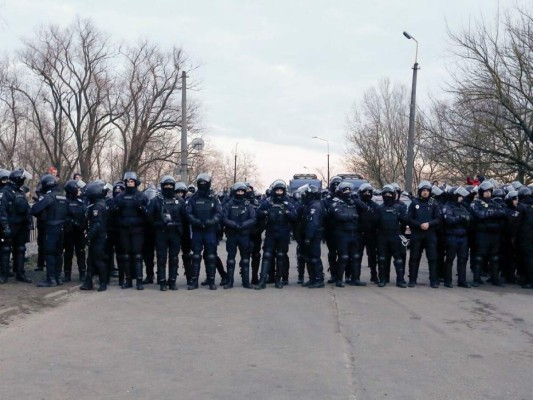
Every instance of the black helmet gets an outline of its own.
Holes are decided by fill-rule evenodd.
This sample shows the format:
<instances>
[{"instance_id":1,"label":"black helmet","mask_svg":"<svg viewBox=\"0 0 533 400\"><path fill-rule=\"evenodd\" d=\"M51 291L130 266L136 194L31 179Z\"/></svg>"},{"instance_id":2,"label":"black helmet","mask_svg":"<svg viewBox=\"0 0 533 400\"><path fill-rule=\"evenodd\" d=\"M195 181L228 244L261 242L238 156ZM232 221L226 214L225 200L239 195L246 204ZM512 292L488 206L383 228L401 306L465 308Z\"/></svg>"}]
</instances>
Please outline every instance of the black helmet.
<instances>
[{"instance_id":1,"label":"black helmet","mask_svg":"<svg viewBox=\"0 0 533 400\"><path fill-rule=\"evenodd\" d=\"M135 187L137 187L139 186L141 182L136 173L137 172L129 171L125 173L124 172L123 179L124 184L126 184L128 180L133 180L135 183Z\"/></svg>"},{"instance_id":2,"label":"black helmet","mask_svg":"<svg viewBox=\"0 0 533 400\"><path fill-rule=\"evenodd\" d=\"M209 174L205 173L201 173L197 176L196 183L199 191L201 191L205 193L208 193L211 187L211 177Z\"/></svg>"},{"instance_id":3,"label":"black helmet","mask_svg":"<svg viewBox=\"0 0 533 400\"><path fill-rule=\"evenodd\" d=\"M422 191L423 190L428 190L431 194L432 187L431 183L429 181L425 180L424 180L420 182L418 186L418 193L419 197Z\"/></svg>"},{"instance_id":4,"label":"black helmet","mask_svg":"<svg viewBox=\"0 0 533 400\"><path fill-rule=\"evenodd\" d=\"M241 182L237 182L232 186L231 191L231 195L236 198L244 198L246 194L248 188L246 184ZM242 196L239 196L235 193L240 190L241 190L244 192Z\"/></svg>"},{"instance_id":5,"label":"black helmet","mask_svg":"<svg viewBox=\"0 0 533 400\"><path fill-rule=\"evenodd\" d=\"M321 197L321 191L318 186L311 184L310 183L307 193L309 200L319 200Z\"/></svg>"},{"instance_id":6,"label":"black helmet","mask_svg":"<svg viewBox=\"0 0 533 400\"><path fill-rule=\"evenodd\" d=\"M50 174L46 174L41 177L40 183L41 187L41 193L46 193L57 186L57 182L56 177Z\"/></svg>"},{"instance_id":7,"label":"black helmet","mask_svg":"<svg viewBox=\"0 0 533 400\"><path fill-rule=\"evenodd\" d=\"M125 191L125 185L123 181L116 181L113 185L112 190L113 194L113 198L114 197L120 193Z\"/></svg>"},{"instance_id":8,"label":"black helmet","mask_svg":"<svg viewBox=\"0 0 533 400\"><path fill-rule=\"evenodd\" d=\"M518 191L514 190L510 190L512 191L509 191L505 198L505 202L509 205L513 202L511 201L518 199L519 195Z\"/></svg>"},{"instance_id":9,"label":"black helmet","mask_svg":"<svg viewBox=\"0 0 533 400\"><path fill-rule=\"evenodd\" d=\"M66 194L72 196L77 196L78 194L78 188L79 190L78 181L76 180L69 180L69 181L65 183L64 188Z\"/></svg>"},{"instance_id":10,"label":"black helmet","mask_svg":"<svg viewBox=\"0 0 533 400\"><path fill-rule=\"evenodd\" d=\"M532 193L531 189L530 188L526 186L523 186L518 189L518 197L520 201L522 201L531 197Z\"/></svg>"},{"instance_id":11,"label":"black helmet","mask_svg":"<svg viewBox=\"0 0 533 400\"><path fill-rule=\"evenodd\" d=\"M175 192L180 192L186 193L187 191L187 187L184 182L176 182L175 187Z\"/></svg>"},{"instance_id":12,"label":"black helmet","mask_svg":"<svg viewBox=\"0 0 533 400\"><path fill-rule=\"evenodd\" d=\"M282 180L281 179L273 182L270 188L271 190L271 191L275 192L276 189L283 189L284 193L285 191L286 193L287 187L286 183Z\"/></svg>"},{"instance_id":13,"label":"black helmet","mask_svg":"<svg viewBox=\"0 0 533 400\"><path fill-rule=\"evenodd\" d=\"M489 180L485 180L479 185L478 189L478 193L479 197L483 197L483 193L486 191L490 191L492 193L494 189L494 187L493 183Z\"/></svg>"},{"instance_id":14,"label":"black helmet","mask_svg":"<svg viewBox=\"0 0 533 400\"><path fill-rule=\"evenodd\" d=\"M497 188L499 189L494 189L493 193L493 197L498 198L504 199L505 195L505 193L503 189Z\"/></svg>"},{"instance_id":15,"label":"black helmet","mask_svg":"<svg viewBox=\"0 0 533 400\"><path fill-rule=\"evenodd\" d=\"M12 172L5 169L0 169L0 181L1 181L5 179L9 179L9 177L11 173Z\"/></svg>"},{"instance_id":16,"label":"black helmet","mask_svg":"<svg viewBox=\"0 0 533 400\"><path fill-rule=\"evenodd\" d=\"M382 196L385 194L389 193L395 195L396 191L396 188L390 184L386 184L381 190L381 194Z\"/></svg>"},{"instance_id":17,"label":"black helmet","mask_svg":"<svg viewBox=\"0 0 533 400\"><path fill-rule=\"evenodd\" d=\"M336 192L338 195L346 198L350 196L354 188L353 184L349 182L341 182L337 187Z\"/></svg>"},{"instance_id":18,"label":"black helmet","mask_svg":"<svg viewBox=\"0 0 533 400\"><path fill-rule=\"evenodd\" d=\"M103 199L105 197L104 190L104 186L101 182L97 181L93 182L91 182L86 186L85 191L85 195L88 200L92 202L93 202L99 199Z\"/></svg>"},{"instance_id":19,"label":"black helmet","mask_svg":"<svg viewBox=\"0 0 533 400\"><path fill-rule=\"evenodd\" d=\"M338 185L341 183L343 179L341 177L337 176L333 176L330 180L329 182L329 186L328 187L331 193L335 193Z\"/></svg>"},{"instance_id":20,"label":"black helmet","mask_svg":"<svg viewBox=\"0 0 533 400\"><path fill-rule=\"evenodd\" d=\"M25 171L21 168L20 168L13 170L9 175L9 179L15 186L20 187L23 185L26 178L25 175Z\"/></svg>"},{"instance_id":21,"label":"black helmet","mask_svg":"<svg viewBox=\"0 0 533 400\"><path fill-rule=\"evenodd\" d=\"M173 190L175 190L176 184L176 180L170 175L166 175L162 177L160 181L160 186L162 189L164 185L172 185L173 187L172 191Z\"/></svg>"}]
</instances>

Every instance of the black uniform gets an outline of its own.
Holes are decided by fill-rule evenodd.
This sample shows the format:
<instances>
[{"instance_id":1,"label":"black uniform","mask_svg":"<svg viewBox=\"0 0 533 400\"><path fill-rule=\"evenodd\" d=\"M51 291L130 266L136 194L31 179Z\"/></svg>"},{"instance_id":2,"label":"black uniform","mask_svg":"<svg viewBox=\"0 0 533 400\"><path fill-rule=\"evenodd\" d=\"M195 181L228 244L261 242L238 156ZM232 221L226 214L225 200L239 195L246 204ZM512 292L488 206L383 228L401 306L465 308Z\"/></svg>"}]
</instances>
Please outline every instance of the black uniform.
<instances>
[{"instance_id":1,"label":"black uniform","mask_svg":"<svg viewBox=\"0 0 533 400\"><path fill-rule=\"evenodd\" d=\"M321 259L321 243L323 235L323 224L325 216L325 210L321 199L317 198L312 198L309 200L305 200L302 213L303 217L301 230L303 242L303 246L302 253L306 264L309 277L309 281L302 285L310 288L319 288L324 287L324 278L323 265ZM309 192L306 197L312 195Z\"/></svg>"},{"instance_id":2,"label":"black uniform","mask_svg":"<svg viewBox=\"0 0 533 400\"><path fill-rule=\"evenodd\" d=\"M71 281L72 263L75 251L79 275L79 280L83 282L86 271L85 235L85 217L86 207L82 199L77 196L69 195L68 192L66 196L68 204L68 209L64 227L64 255L63 259L64 271L64 278L65 282Z\"/></svg>"},{"instance_id":3,"label":"black uniform","mask_svg":"<svg viewBox=\"0 0 533 400\"><path fill-rule=\"evenodd\" d=\"M29 231L31 224L30 207L23 190L18 186L10 182L6 186L0 193L0 223L2 231L2 237L3 241L1 251L0 283L4 283L8 280L10 254L13 253L14 269L18 281L31 282L25 275L24 261L26 248L24 244L28 241Z\"/></svg>"},{"instance_id":4,"label":"black uniform","mask_svg":"<svg viewBox=\"0 0 533 400\"><path fill-rule=\"evenodd\" d=\"M407 220L406 209L404 205L396 203L394 199L394 191L389 198L384 195L384 203L378 207L377 235L378 257L379 287L383 287L390 281L390 263L392 258L394 263L396 274L396 284L400 287L405 287L405 265L403 255L403 245L400 236L404 230Z\"/></svg>"},{"instance_id":5,"label":"black uniform","mask_svg":"<svg viewBox=\"0 0 533 400\"><path fill-rule=\"evenodd\" d=\"M425 199L421 198L414 198L408 208L408 224L411 230L411 238L410 243L411 245L409 263L409 285L412 286L417 282L419 266L422 252L425 249L428 262L430 278L430 283L432 287L438 287L439 283L437 271L437 243L436 228L441 224L441 214L437 203L434 199L430 198ZM423 223L429 223L429 228L425 230L420 229Z\"/></svg>"},{"instance_id":6,"label":"black uniform","mask_svg":"<svg viewBox=\"0 0 533 400\"><path fill-rule=\"evenodd\" d=\"M171 290L177 290L176 281L178 273L181 238L183 234L183 224L186 219L185 202L180 198L174 198L172 192L167 195L159 194L149 202L149 214L155 233L155 240L157 260L157 280L161 287L161 290L165 290L167 285ZM169 263L168 278L167 282L167 258Z\"/></svg>"},{"instance_id":7,"label":"black uniform","mask_svg":"<svg viewBox=\"0 0 533 400\"><path fill-rule=\"evenodd\" d=\"M99 276L99 286L98 291L103 291L107 290L108 274L107 264L105 258L105 251L107 231L107 216L108 214L106 202L103 197L89 201L91 201L86 211L86 219L88 250L88 264L87 275L84 283L81 288L87 290L92 289L92 279L95 274Z\"/></svg>"},{"instance_id":8,"label":"black uniform","mask_svg":"<svg viewBox=\"0 0 533 400\"><path fill-rule=\"evenodd\" d=\"M525 279L523 288L533 288L533 199L529 198L522 200L519 206L521 213L521 219L519 231L519 243L521 259L524 266L524 275Z\"/></svg>"},{"instance_id":9,"label":"black uniform","mask_svg":"<svg viewBox=\"0 0 533 400\"><path fill-rule=\"evenodd\" d=\"M457 256L457 265L458 285L461 287L469 287L466 278L466 266L468 259L468 230L472 220L472 217L466 206L460 203L455 200L451 200L445 204L442 211L443 217L445 241L445 255L446 253L444 268L444 285L448 287L452 287L452 279L453 263Z\"/></svg>"},{"instance_id":10,"label":"black uniform","mask_svg":"<svg viewBox=\"0 0 533 400\"><path fill-rule=\"evenodd\" d=\"M504 208L490 198L487 199L481 198L475 200L471 205L471 212L474 217L475 223L474 227L475 231L475 254L473 262L474 274L474 279L473 286L478 286L481 282L481 272L485 264L488 263L490 267L491 280L493 285L500 286L502 285L499 279L499 270L500 234L505 216Z\"/></svg>"},{"instance_id":11,"label":"black uniform","mask_svg":"<svg viewBox=\"0 0 533 400\"><path fill-rule=\"evenodd\" d=\"M356 264L355 268L360 274L362 258L365 249L365 247L368 261L368 266L371 272L371 281L377 283L377 223L379 219L378 209L379 205L370 198L363 196L360 199L368 206L368 210L364 210L360 213L359 220L359 252L360 258L355 260Z\"/></svg>"},{"instance_id":12,"label":"black uniform","mask_svg":"<svg viewBox=\"0 0 533 400\"><path fill-rule=\"evenodd\" d=\"M66 197L53 190L49 190L31 207L31 214L40 219L43 222L44 232L43 246L47 271L47 277L46 281L40 283L39 286L53 286L63 284L60 276L61 272L61 262L63 246L63 229L68 211L68 203Z\"/></svg>"},{"instance_id":13,"label":"black uniform","mask_svg":"<svg viewBox=\"0 0 533 400\"><path fill-rule=\"evenodd\" d=\"M144 227L146 220L148 201L147 197L135 187L127 187L125 192L121 193L114 198L113 207L116 213L119 224L120 250L124 252L120 260L124 262L125 281L122 288L128 288L132 287L132 279L136 278L137 289L141 290L144 288L142 283L143 277L142 254L144 239Z\"/></svg>"},{"instance_id":14,"label":"black uniform","mask_svg":"<svg viewBox=\"0 0 533 400\"><path fill-rule=\"evenodd\" d=\"M227 275L228 273L227 283L223 288L229 288L233 287L234 274L236 263L236 254L238 248L240 255L240 261L239 265L241 269L242 286L246 288L251 288L249 275L250 263L250 230L255 224L255 209L248 199L234 197L223 206L223 225L224 223L227 239L226 243L227 259Z\"/></svg>"}]
</instances>

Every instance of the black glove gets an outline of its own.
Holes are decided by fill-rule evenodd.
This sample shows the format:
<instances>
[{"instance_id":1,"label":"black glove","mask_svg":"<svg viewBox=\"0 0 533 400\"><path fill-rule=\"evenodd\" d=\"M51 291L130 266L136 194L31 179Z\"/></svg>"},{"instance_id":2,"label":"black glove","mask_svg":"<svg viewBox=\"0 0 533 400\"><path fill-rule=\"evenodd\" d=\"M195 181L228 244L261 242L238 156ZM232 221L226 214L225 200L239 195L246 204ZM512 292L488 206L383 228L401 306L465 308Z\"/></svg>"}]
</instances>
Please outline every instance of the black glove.
<instances>
[{"instance_id":1,"label":"black glove","mask_svg":"<svg viewBox=\"0 0 533 400\"><path fill-rule=\"evenodd\" d=\"M207 219L206 221L205 219L204 225L207 227L215 225L216 221L213 219Z\"/></svg>"},{"instance_id":2,"label":"black glove","mask_svg":"<svg viewBox=\"0 0 533 400\"><path fill-rule=\"evenodd\" d=\"M311 242L312 241L308 238L307 238L304 240L304 244L307 246L309 246Z\"/></svg>"}]
</instances>

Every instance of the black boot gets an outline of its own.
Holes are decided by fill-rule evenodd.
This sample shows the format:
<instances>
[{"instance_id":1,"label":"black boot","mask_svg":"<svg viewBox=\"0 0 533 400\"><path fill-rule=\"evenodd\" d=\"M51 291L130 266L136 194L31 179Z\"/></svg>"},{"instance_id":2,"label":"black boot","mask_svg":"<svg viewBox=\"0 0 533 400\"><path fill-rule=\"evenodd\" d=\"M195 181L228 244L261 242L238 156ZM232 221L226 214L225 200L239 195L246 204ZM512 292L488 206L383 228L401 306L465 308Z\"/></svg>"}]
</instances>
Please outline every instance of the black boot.
<instances>
[{"instance_id":1,"label":"black boot","mask_svg":"<svg viewBox=\"0 0 533 400\"><path fill-rule=\"evenodd\" d=\"M257 286L254 287L254 289L259 290L265 289L266 288L267 280L271 267L271 254L269 253L265 253L264 252L262 261L260 279Z\"/></svg>"},{"instance_id":2,"label":"black boot","mask_svg":"<svg viewBox=\"0 0 533 400\"><path fill-rule=\"evenodd\" d=\"M142 256L140 255L135 255L134 260L134 269L136 276L136 289L139 290L144 290L143 279L143 273Z\"/></svg>"},{"instance_id":3,"label":"black boot","mask_svg":"<svg viewBox=\"0 0 533 400\"><path fill-rule=\"evenodd\" d=\"M168 282L168 286L169 290L173 290L174 291L178 290L178 288L176 284L176 281L174 280L169 280Z\"/></svg>"},{"instance_id":4,"label":"black boot","mask_svg":"<svg viewBox=\"0 0 533 400\"><path fill-rule=\"evenodd\" d=\"M191 282L188 286L187 289L189 290L193 290L198 289L198 284L200 268L200 256L196 257L193 255L192 261Z\"/></svg>"},{"instance_id":5,"label":"black boot","mask_svg":"<svg viewBox=\"0 0 533 400\"><path fill-rule=\"evenodd\" d=\"M405 274L405 269L404 264L402 259L394 260L394 264L396 272L396 286L401 288L405 288L407 287L404 276Z\"/></svg>"},{"instance_id":6,"label":"black boot","mask_svg":"<svg viewBox=\"0 0 533 400\"><path fill-rule=\"evenodd\" d=\"M205 260L206 266L207 280L207 286L208 284L210 290L216 290L217 288L216 284L215 283L215 276L217 265L217 256L213 254L208 254L210 255L207 255Z\"/></svg>"},{"instance_id":7,"label":"black boot","mask_svg":"<svg viewBox=\"0 0 533 400\"><path fill-rule=\"evenodd\" d=\"M56 280L53 278L47 277L46 279L37 283L37 287L56 287L57 285Z\"/></svg>"},{"instance_id":8,"label":"black boot","mask_svg":"<svg viewBox=\"0 0 533 400\"><path fill-rule=\"evenodd\" d=\"M278 289L283 289L283 282L281 277L276 277L275 283L275 287Z\"/></svg>"},{"instance_id":9,"label":"black boot","mask_svg":"<svg viewBox=\"0 0 533 400\"><path fill-rule=\"evenodd\" d=\"M163 281L159 281L160 291L167 291L168 287L167 289L167 283L164 279Z\"/></svg>"},{"instance_id":10,"label":"black boot","mask_svg":"<svg viewBox=\"0 0 533 400\"><path fill-rule=\"evenodd\" d=\"M240 261L240 265L242 274L241 276L242 282L242 287L249 289L252 289L250 282L249 274L250 270L249 260L248 259L244 259Z\"/></svg>"},{"instance_id":11,"label":"black boot","mask_svg":"<svg viewBox=\"0 0 533 400\"><path fill-rule=\"evenodd\" d=\"M228 276L227 272L224 269L222 261L221 261L220 257L216 256L216 260L215 265L216 269L219 274L221 278L220 284L221 286L225 286L227 284Z\"/></svg>"},{"instance_id":12,"label":"black boot","mask_svg":"<svg viewBox=\"0 0 533 400\"><path fill-rule=\"evenodd\" d=\"M107 281L100 281L99 286L100 287L96 290L99 292L102 292L107 290Z\"/></svg>"},{"instance_id":13,"label":"black boot","mask_svg":"<svg viewBox=\"0 0 533 400\"><path fill-rule=\"evenodd\" d=\"M378 270L379 278L378 287L385 287L386 285L386 268L385 266L381 261L378 265Z\"/></svg>"},{"instance_id":14,"label":"black boot","mask_svg":"<svg viewBox=\"0 0 533 400\"><path fill-rule=\"evenodd\" d=\"M86 277L83 283L80 287L80 290L93 290L93 286L92 273L88 273L87 272Z\"/></svg>"},{"instance_id":15,"label":"black boot","mask_svg":"<svg viewBox=\"0 0 533 400\"><path fill-rule=\"evenodd\" d=\"M10 249L9 247L5 246L1 248L0 261L0 284L2 284L7 283L9 275Z\"/></svg>"},{"instance_id":16,"label":"black boot","mask_svg":"<svg viewBox=\"0 0 533 400\"><path fill-rule=\"evenodd\" d=\"M228 261L227 274L227 281L225 285L222 287L225 289L229 289L233 288L234 280L235 262L233 259L233 262Z\"/></svg>"},{"instance_id":17,"label":"black boot","mask_svg":"<svg viewBox=\"0 0 533 400\"><path fill-rule=\"evenodd\" d=\"M372 269L371 270L371 277L370 281L376 284L379 283L378 275L377 272L376 268Z\"/></svg>"}]
</instances>

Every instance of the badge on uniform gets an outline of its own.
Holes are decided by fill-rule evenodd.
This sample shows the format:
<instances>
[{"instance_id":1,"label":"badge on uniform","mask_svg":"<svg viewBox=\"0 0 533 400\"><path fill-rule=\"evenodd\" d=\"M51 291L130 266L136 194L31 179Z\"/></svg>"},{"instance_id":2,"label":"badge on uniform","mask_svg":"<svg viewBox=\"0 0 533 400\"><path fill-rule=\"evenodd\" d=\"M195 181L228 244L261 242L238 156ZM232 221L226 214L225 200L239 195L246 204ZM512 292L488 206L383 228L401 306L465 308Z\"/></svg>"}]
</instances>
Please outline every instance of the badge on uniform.
<instances>
[{"instance_id":1,"label":"badge on uniform","mask_svg":"<svg viewBox=\"0 0 533 400\"><path fill-rule=\"evenodd\" d=\"M414 207L417 209L421 208L420 207L418 204Z\"/></svg>"},{"instance_id":2,"label":"badge on uniform","mask_svg":"<svg viewBox=\"0 0 533 400\"><path fill-rule=\"evenodd\" d=\"M484 207L488 208L489 205L486 203L484 203Z\"/></svg>"},{"instance_id":3,"label":"badge on uniform","mask_svg":"<svg viewBox=\"0 0 533 400\"><path fill-rule=\"evenodd\" d=\"M98 216L98 210L93 210L93 216L96 216L94 217Z\"/></svg>"}]
</instances>

